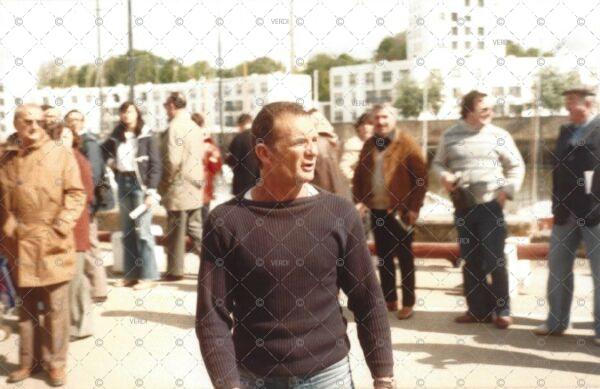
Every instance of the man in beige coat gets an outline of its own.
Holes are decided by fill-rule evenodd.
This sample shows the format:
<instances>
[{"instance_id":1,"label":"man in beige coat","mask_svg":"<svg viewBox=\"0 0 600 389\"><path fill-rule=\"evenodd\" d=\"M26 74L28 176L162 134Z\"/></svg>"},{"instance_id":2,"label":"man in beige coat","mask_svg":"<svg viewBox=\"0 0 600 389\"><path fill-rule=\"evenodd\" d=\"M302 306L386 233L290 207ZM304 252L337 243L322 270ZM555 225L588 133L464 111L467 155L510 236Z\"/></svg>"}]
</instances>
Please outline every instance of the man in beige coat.
<instances>
[{"instance_id":1,"label":"man in beige coat","mask_svg":"<svg viewBox=\"0 0 600 389\"><path fill-rule=\"evenodd\" d=\"M20 359L20 368L9 375L7 382L23 381L41 366L48 371L51 385L62 386L66 378L65 368L69 334L69 282L74 275L75 255L73 227L85 207L85 195L77 163L71 151L52 142L41 127L43 115L39 105L27 104L16 109L14 123L17 133L13 143L6 146L0 160L0 251L8 258L11 274L17 286L18 297L22 304L19 309ZM44 367L36 360L35 345L40 345ZM38 314L43 316L43 331L36 332Z\"/></svg>"},{"instance_id":2,"label":"man in beige coat","mask_svg":"<svg viewBox=\"0 0 600 389\"><path fill-rule=\"evenodd\" d=\"M167 211L167 272L162 278L163 281L177 281L183 279L184 271L185 239L188 233L194 242L198 254L201 246L202 232L202 221L203 189L205 182L203 161L205 150L205 141L207 135L191 118L190 114L185 110L186 100L182 93L172 92L164 104L169 120L169 126L162 136L162 145L163 172L159 189L163 205Z\"/></svg>"}]
</instances>

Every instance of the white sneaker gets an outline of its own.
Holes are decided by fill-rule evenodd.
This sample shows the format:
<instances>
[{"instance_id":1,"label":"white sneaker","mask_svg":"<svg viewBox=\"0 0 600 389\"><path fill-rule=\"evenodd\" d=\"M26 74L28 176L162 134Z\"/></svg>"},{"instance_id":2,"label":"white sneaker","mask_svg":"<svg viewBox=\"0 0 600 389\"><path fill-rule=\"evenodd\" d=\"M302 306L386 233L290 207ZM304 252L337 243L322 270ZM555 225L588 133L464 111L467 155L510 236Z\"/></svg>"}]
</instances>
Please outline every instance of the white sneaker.
<instances>
[{"instance_id":1,"label":"white sneaker","mask_svg":"<svg viewBox=\"0 0 600 389\"><path fill-rule=\"evenodd\" d=\"M545 323L538 326L531 331L536 335L541 336L546 336L550 335L559 336L563 335L564 331L565 330L561 330L553 331L549 329L546 323Z\"/></svg>"}]
</instances>

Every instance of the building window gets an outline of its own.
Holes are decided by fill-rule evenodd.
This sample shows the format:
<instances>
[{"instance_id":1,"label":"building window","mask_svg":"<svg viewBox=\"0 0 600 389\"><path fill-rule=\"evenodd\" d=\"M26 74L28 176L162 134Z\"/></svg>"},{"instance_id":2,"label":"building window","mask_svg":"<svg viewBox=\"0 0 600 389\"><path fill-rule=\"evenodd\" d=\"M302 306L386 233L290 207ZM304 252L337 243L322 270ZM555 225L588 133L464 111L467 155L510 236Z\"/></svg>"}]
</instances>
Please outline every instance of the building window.
<instances>
[{"instance_id":1,"label":"building window","mask_svg":"<svg viewBox=\"0 0 600 389\"><path fill-rule=\"evenodd\" d=\"M0 92L3 92L4 91L4 87L3 84L0 84Z\"/></svg>"},{"instance_id":2,"label":"building window","mask_svg":"<svg viewBox=\"0 0 600 389\"><path fill-rule=\"evenodd\" d=\"M478 0L478 4L480 7L484 7L484 0Z\"/></svg>"},{"instance_id":3,"label":"building window","mask_svg":"<svg viewBox=\"0 0 600 389\"><path fill-rule=\"evenodd\" d=\"M457 21L458 17L457 12L456 14L455 12L451 14L452 21Z\"/></svg>"},{"instance_id":4,"label":"building window","mask_svg":"<svg viewBox=\"0 0 600 389\"><path fill-rule=\"evenodd\" d=\"M484 28L482 27L478 27L478 35L482 36L483 34L484 36Z\"/></svg>"},{"instance_id":5,"label":"building window","mask_svg":"<svg viewBox=\"0 0 600 389\"><path fill-rule=\"evenodd\" d=\"M452 30L452 35L458 35L458 27L454 26L453 28L452 26L451 32Z\"/></svg>"},{"instance_id":6,"label":"building window","mask_svg":"<svg viewBox=\"0 0 600 389\"><path fill-rule=\"evenodd\" d=\"M471 16L470 15L466 15L465 18L466 21L471 21Z\"/></svg>"},{"instance_id":7,"label":"building window","mask_svg":"<svg viewBox=\"0 0 600 389\"><path fill-rule=\"evenodd\" d=\"M493 87L492 90L492 94L495 96L502 96L504 94L504 90L503 87Z\"/></svg>"},{"instance_id":8,"label":"building window","mask_svg":"<svg viewBox=\"0 0 600 389\"><path fill-rule=\"evenodd\" d=\"M343 111L336 111L335 114L334 119L336 122L340 122L343 121Z\"/></svg>"},{"instance_id":9,"label":"building window","mask_svg":"<svg viewBox=\"0 0 600 389\"><path fill-rule=\"evenodd\" d=\"M392 94L390 89L385 89L387 90L381 90L380 93L380 98L381 102L391 102L392 100Z\"/></svg>"},{"instance_id":10,"label":"building window","mask_svg":"<svg viewBox=\"0 0 600 389\"><path fill-rule=\"evenodd\" d=\"M445 20L445 15L442 11L442 13L440 13L440 18L441 20Z\"/></svg>"},{"instance_id":11,"label":"building window","mask_svg":"<svg viewBox=\"0 0 600 389\"><path fill-rule=\"evenodd\" d=\"M76 104L78 100L77 97L78 96L72 96L71 101L72 99L72 103Z\"/></svg>"},{"instance_id":12,"label":"building window","mask_svg":"<svg viewBox=\"0 0 600 389\"><path fill-rule=\"evenodd\" d=\"M368 84L373 84L374 80L374 76L373 72L369 72L365 74L365 82Z\"/></svg>"},{"instance_id":13,"label":"building window","mask_svg":"<svg viewBox=\"0 0 600 389\"><path fill-rule=\"evenodd\" d=\"M465 0L465 6L468 7L470 6L470 0Z\"/></svg>"},{"instance_id":14,"label":"building window","mask_svg":"<svg viewBox=\"0 0 600 389\"><path fill-rule=\"evenodd\" d=\"M120 102L120 98L118 94L113 94L113 96L114 102L118 103Z\"/></svg>"},{"instance_id":15,"label":"building window","mask_svg":"<svg viewBox=\"0 0 600 389\"><path fill-rule=\"evenodd\" d=\"M384 71L382 74L382 81L385 82L391 82L392 80L392 72L390 71Z\"/></svg>"},{"instance_id":16,"label":"building window","mask_svg":"<svg viewBox=\"0 0 600 389\"><path fill-rule=\"evenodd\" d=\"M453 97L456 98L460 98L462 94L461 93L461 92L459 88L453 88Z\"/></svg>"},{"instance_id":17,"label":"building window","mask_svg":"<svg viewBox=\"0 0 600 389\"><path fill-rule=\"evenodd\" d=\"M349 84L351 85L355 85L356 83L356 74L350 74L349 77Z\"/></svg>"},{"instance_id":18,"label":"building window","mask_svg":"<svg viewBox=\"0 0 600 389\"><path fill-rule=\"evenodd\" d=\"M242 86L241 84L237 84L236 87L236 92L238 95L242 94Z\"/></svg>"},{"instance_id":19,"label":"building window","mask_svg":"<svg viewBox=\"0 0 600 389\"><path fill-rule=\"evenodd\" d=\"M342 85L342 77L341 75L338 75L334 76L334 86L337 87L341 87Z\"/></svg>"},{"instance_id":20,"label":"building window","mask_svg":"<svg viewBox=\"0 0 600 389\"><path fill-rule=\"evenodd\" d=\"M92 97L91 95L87 95L86 97L86 101L87 103L91 103L92 101Z\"/></svg>"},{"instance_id":21,"label":"building window","mask_svg":"<svg viewBox=\"0 0 600 389\"><path fill-rule=\"evenodd\" d=\"M509 111L510 115L519 116L521 116L523 109L523 105L510 105L509 107Z\"/></svg>"},{"instance_id":22,"label":"building window","mask_svg":"<svg viewBox=\"0 0 600 389\"><path fill-rule=\"evenodd\" d=\"M143 100L144 102L147 101L147 94L146 92L142 92L141 95L142 102Z\"/></svg>"},{"instance_id":23,"label":"building window","mask_svg":"<svg viewBox=\"0 0 600 389\"><path fill-rule=\"evenodd\" d=\"M2 98L0 98L0 106L4 106L4 99Z\"/></svg>"},{"instance_id":24,"label":"building window","mask_svg":"<svg viewBox=\"0 0 600 389\"><path fill-rule=\"evenodd\" d=\"M366 103L368 104L372 104L377 102L376 91L372 90L368 91L366 91Z\"/></svg>"},{"instance_id":25,"label":"building window","mask_svg":"<svg viewBox=\"0 0 600 389\"><path fill-rule=\"evenodd\" d=\"M472 32L471 33L471 28L469 27L465 27L465 33L466 35L470 35Z\"/></svg>"},{"instance_id":26,"label":"building window","mask_svg":"<svg viewBox=\"0 0 600 389\"><path fill-rule=\"evenodd\" d=\"M268 90L267 84L266 82L262 82L261 85L261 91L262 93L266 93Z\"/></svg>"},{"instance_id":27,"label":"building window","mask_svg":"<svg viewBox=\"0 0 600 389\"><path fill-rule=\"evenodd\" d=\"M515 97L521 97L521 87L517 86L515 87L510 87L509 90L509 94Z\"/></svg>"},{"instance_id":28,"label":"building window","mask_svg":"<svg viewBox=\"0 0 600 389\"><path fill-rule=\"evenodd\" d=\"M485 46L483 41L479 41L478 44L478 48L480 49L484 49Z\"/></svg>"},{"instance_id":29,"label":"building window","mask_svg":"<svg viewBox=\"0 0 600 389\"><path fill-rule=\"evenodd\" d=\"M225 117L225 126L230 126L230 127L234 126L234 117L229 115Z\"/></svg>"},{"instance_id":30,"label":"building window","mask_svg":"<svg viewBox=\"0 0 600 389\"><path fill-rule=\"evenodd\" d=\"M458 47L458 43L455 41L452 42L452 47L453 49L457 49Z\"/></svg>"},{"instance_id":31,"label":"building window","mask_svg":"<svg viewBox=\"0 0 600 389\"><path fill-rule=\"evenodd\" d=\"M504 106L502 105L495 105L493 110L495 115L498 116L503 116L504 114Z\"/></svg>"},{"instance_id":32,"label":"building window","mask_svg":"<svg viewBox=\"0 0 600 389\"><path fill-rule=\"evenodd\" d=\"M49 99L48 97L44 97L43 100L43 104L45 105L49 105Z\"/></svg>"},{"instance_id":33,"label":"building window","mask_svg":"<svg viewBox=\"0 0 600 389\"><path fill-rule=\"evenodd\" d=\"M470 49L471 47L471 43L472 42L469 41L465 42L465 47L466 49Z\"/></svg>"}]
</instances>

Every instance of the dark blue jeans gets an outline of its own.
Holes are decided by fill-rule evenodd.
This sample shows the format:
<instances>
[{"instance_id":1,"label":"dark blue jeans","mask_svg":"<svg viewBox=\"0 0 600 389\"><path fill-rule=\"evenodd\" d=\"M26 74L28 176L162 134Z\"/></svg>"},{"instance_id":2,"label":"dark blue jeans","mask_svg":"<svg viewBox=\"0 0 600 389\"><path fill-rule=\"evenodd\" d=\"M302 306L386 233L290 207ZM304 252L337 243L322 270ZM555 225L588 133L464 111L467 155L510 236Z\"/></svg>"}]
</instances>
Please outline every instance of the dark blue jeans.
<instances>
[{"instance_id":1,"label":"dark blue jeans","mask_svg":"<svg viewBox=\"0 0 600 389\"><path fill-rule=\"evenodd\" d=\"M155 246L154 237L151 232L152 213L149 209L133 221L128 214L144 202L144 194L137 182L135 176L117 174L120 219L123 235L122 240L123 244L124 278L128 280L154 280L158 279L158 273L154 250Z\"/></svg>"},{"instance_id":2,"label":"dark blue jeans","mask_svg":"<svg viewBox=\"0 0 600 389\"><path fill-rule=\"evenodd\" d=\"M466 261L463 267L464 291L467 300L468 310L472 315L481 320L488 318L493 312L502 317L510 314L508 275L504 253L506 230L502 208L496 200L473 207L464 211L455 213L455 219L459 240L461 257ZM491 275L491 284L487 279Z\"/></svg>"}]
</instances>

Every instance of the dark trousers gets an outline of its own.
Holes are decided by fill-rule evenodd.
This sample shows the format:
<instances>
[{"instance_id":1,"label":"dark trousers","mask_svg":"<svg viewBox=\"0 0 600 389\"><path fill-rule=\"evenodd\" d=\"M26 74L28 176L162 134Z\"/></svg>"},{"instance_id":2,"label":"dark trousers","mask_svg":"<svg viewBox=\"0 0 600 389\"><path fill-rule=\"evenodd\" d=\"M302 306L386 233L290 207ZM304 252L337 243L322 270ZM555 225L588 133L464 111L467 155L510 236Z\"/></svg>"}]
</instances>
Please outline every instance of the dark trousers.
<instances>
[{"instance_id":1,"label":"dark trousers","mask_svg":"<svg viewBox=\"0 0 600 389\"><path fill-rule=\"evenodd\" d=\"M394 217L394 214L388 214L387 210L381 210L371 209L371 226L373 230L375 240L376 252L379 259L378 266L383 294L386 302L398 301L396 286L396 269L394 257L398 257L400 266L402 295L402 306L411 307L415 305L415 277L414 256L412 251L413 233L405 231Z\"/></svg>"},{"instance_id":2,"label":"dark trousers","mask_svg":"<svg viewBox=\"0 0 600 389\"><path fill-rule=\"evenodd\" d=\"M184 276L185 239L188 234L194 243L194 247L198 256L200 253L202 234L202 208L198 208L193 210L177 211L167 211L168 218L167 225L167 242L166 246L167 254L167 262L168 262L166 274L174 276Z\"/></svg>"},{"instance_id":3,"label":"dark trousers","mask_svg":"<svg viewBox=\"0 0 600 389\"><path fill-rule=\"evenodd\" d=\"M469 209L455 214L455 221L459 238L461 256L465 262L463 269L464 289L469 313L481 320L494 313L500 316L510 315L508 275L504 253L506 233L503 211L498 202L492 201ZM487 281L489 276L492 282Z\"/></svg>"},{"instance_id":4,"label":"dark trousers","mask_svg":"<svg viewBox=\"0 0 600 389\"><path fill-rule=\"evenodd\" d=\"M19 309L20 361L20 368L34 368L39 365L48 368L63 368L66 364L69 336L70 315L69 306L69 282L61 283L42 287L26 288L18 288L18 297L22 300L22 305Z\"/></svg>"}]
</instances>

